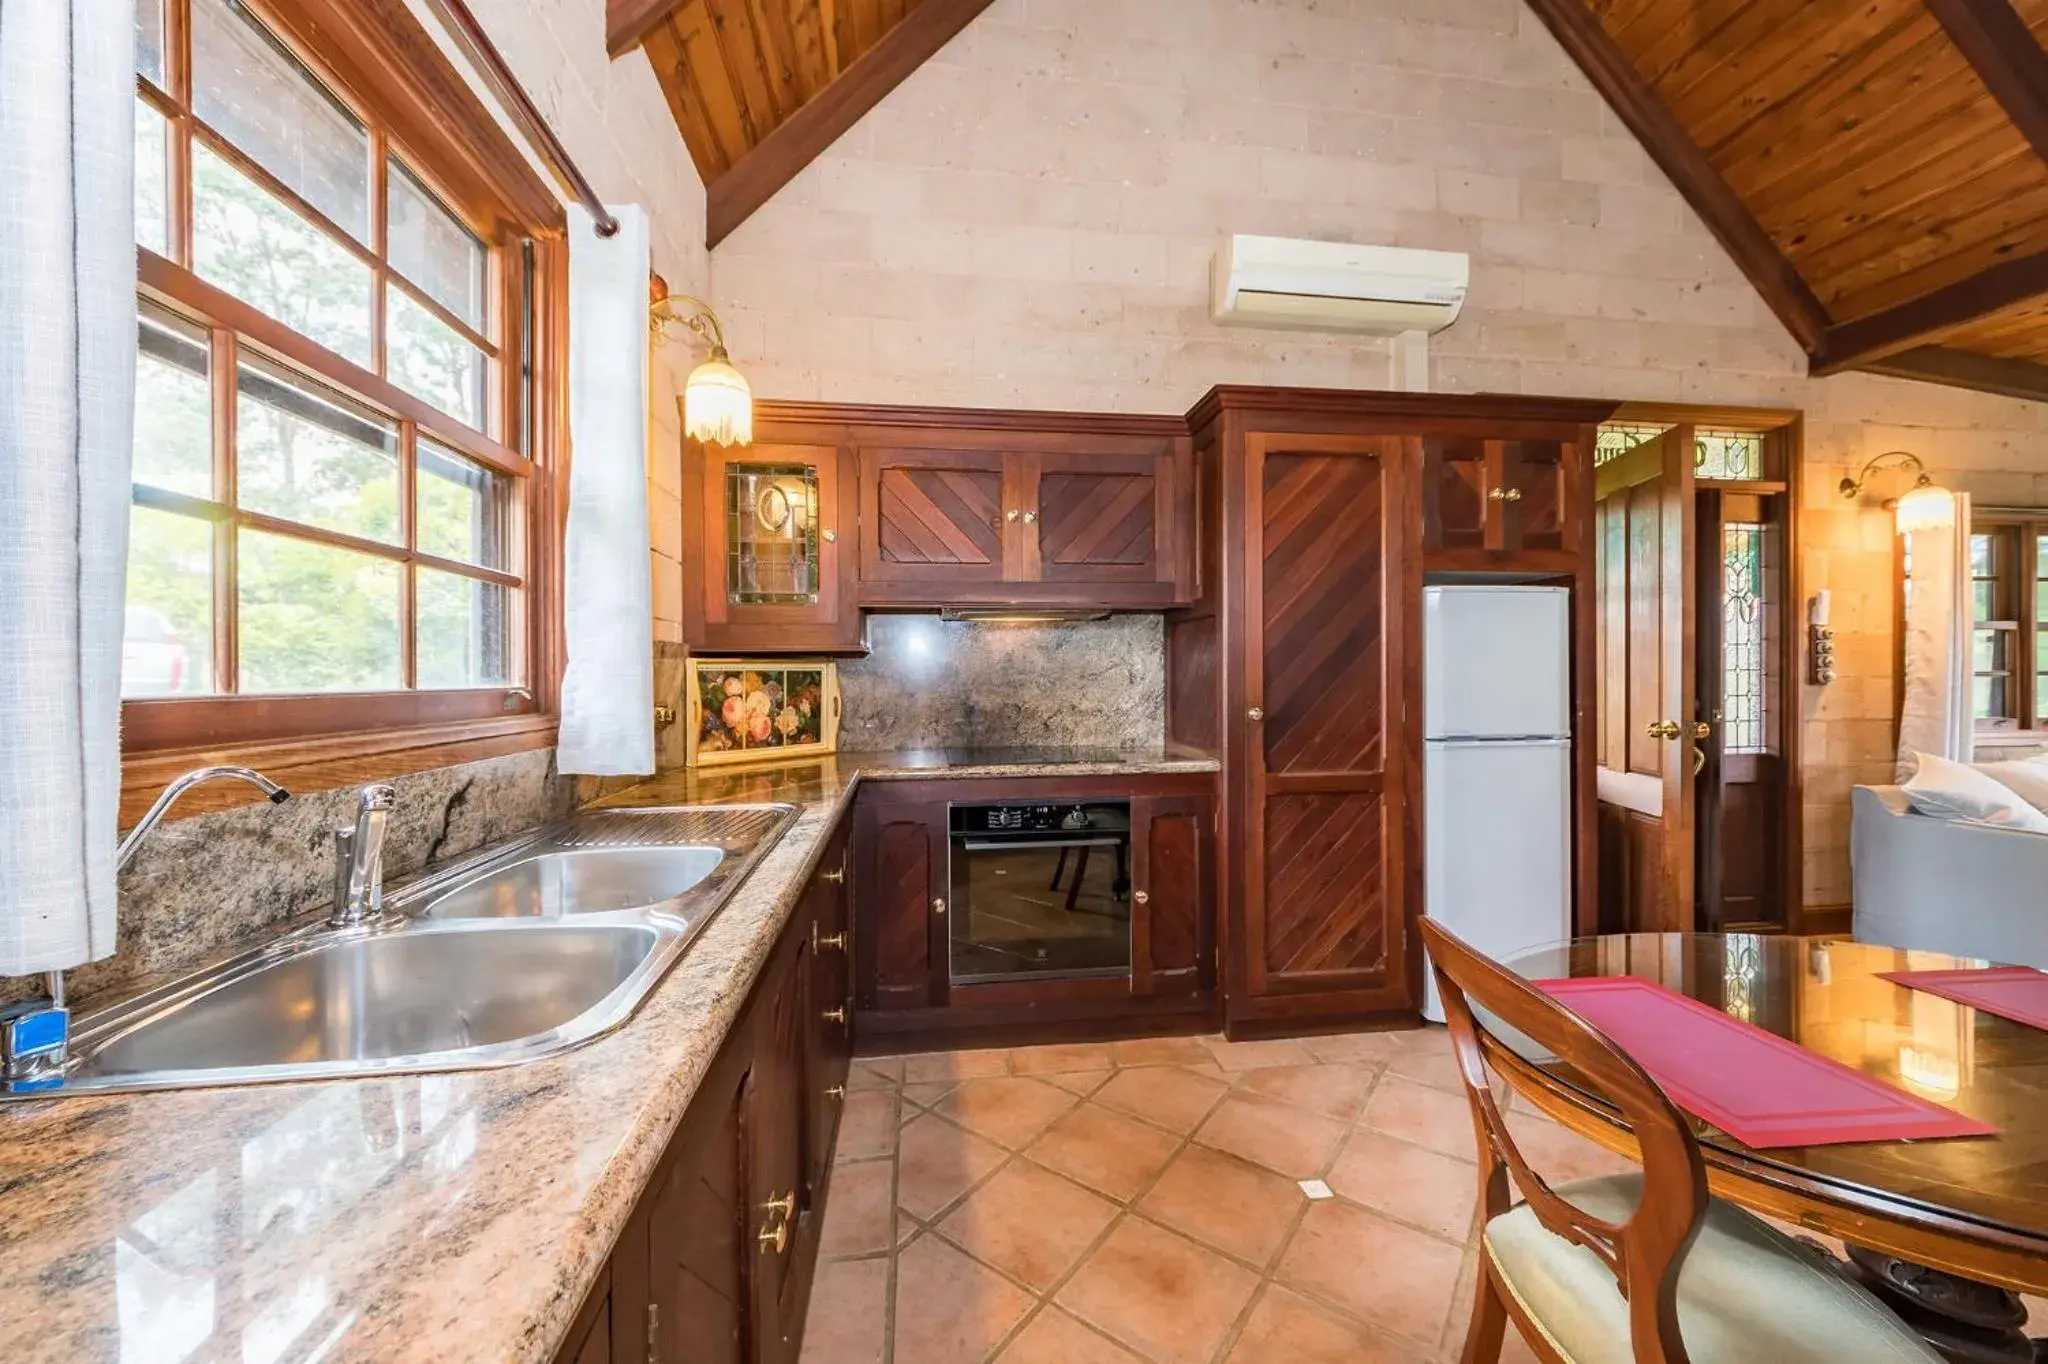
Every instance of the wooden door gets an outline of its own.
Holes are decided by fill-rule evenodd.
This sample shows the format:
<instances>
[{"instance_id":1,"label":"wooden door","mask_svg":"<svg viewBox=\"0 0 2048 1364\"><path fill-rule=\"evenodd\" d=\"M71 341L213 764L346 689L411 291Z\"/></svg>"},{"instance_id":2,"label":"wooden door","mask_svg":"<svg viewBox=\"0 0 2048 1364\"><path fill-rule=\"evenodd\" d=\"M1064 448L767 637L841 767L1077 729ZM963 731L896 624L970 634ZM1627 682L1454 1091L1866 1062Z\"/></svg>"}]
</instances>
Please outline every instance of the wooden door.
<instances>
[{"instance_id":1,"label":"wooden door","mask_svg":"<svg viewBox=\"0 0 2048 1364\"><path fill-rule=\"evenodd\" d=\"M800 1343L808 1255L817 1227L803 1223L802 1190L809 1141L804 1055L811 981L809 944L802 942L779 970L771 967L770 984L756 1037L756 1053L743 1091L748 1231L743 1245L752 1251L748 1299L752 1343L751 1364L794 1364Z\"/></svg>"},{"instance_id":2,"label":"wooden door","mask_svg":"<svg viewBox=\"0 0 2048 1364\"><path fill-rule=\"evenodd\" d=\"M698 651L788 652L841 649L860 643L860 614L854 602L853 559L842 551L841 533L850 531L855 518L847 488L852 468L851 449L837 445L763 443L742 449L710 449L691 443L695 477L685 477L685 523L699 552L695 582L685 601L686 640Z\"/></svg>"},{"instance_id":3,"label":"wooden door","mask_svg":"<svg viewBox=\"0 0 2048 1364\"><path fill-rule=\"evenodd\" d=\"M947 998L948 950L946 899L949 892L945 801L885 799L864 800L856 813L856 927L855 950L858 1007L863 1010L889 1010L944 1006Z\"/></svg>"},{"instance_id":4,"label":"wooden door","mask_svg":"<svg viewBox=\"0 0 2048 1364\"><path fill-rule=\"evenodd\" d=\"M1599 789L1602 807L1601 918L1603 929L1633 931L1685 930L1693 927L1697 629L1692 427L1680 425L1602 465L1595 476L1598 565Z\"/></svg>"},{"instance_id":5,"label":"wooden door","mask_svg":"<svg viewBox=\"0 0 2048 1364\"><path fill-rule=\"evenodd\" d=\"M861 520L860 571L864 595L871 600L888 600L892 585L911 599L925 599L949 585L999 583L1005 578L1005 454L1000 450L864 447L859 454Z\"/></svg>"},{"instance_id":6,"label":"wooden door","mask_svg":"<svg viewBox=\"0 0 2048 1364\"><path fill-rule=\"evenodd\" d=\"M1198 795L1136 797L1131 801L1133 994L1155 996L1193 994L1212 987L1214 952L1209 907L1211 878L1209 848L1212 801Z\"/></svg>"},{"instance_id":7,"label":"wooden door","mask_svg":"<svg viewBox=\"0 0 2048 1364\"><path fill-rule=\"evenodd\" d=\"M746 1070L715 1067L692 1101L682 1127L644 1207L648 1272L645 1350L625 1353L628 1359L650 1358L666 1364L747 1364L748 1200L746 1196L742 1095L749 1080ZM623 1275L630 1250L624 1238L614 1260ZM624 1323L619 1339L635 1341L639 1334Z\"/></svg>"},{"instance_id":8,"label":"wooden door","mask_svg":"<svg viewBox=\"0 0 2048 1364\"><path fill-rule=\"evenodd\" d=\"M1421 517L1413 495L1421 467L1421 443L1411 438L1251 434L1247 438L1244 472L1244 741L1248 776L1248 856L1241 887L1245 1004L1232 1003L1232 1019L1343 1015L1412 1006L1408 807L1421 769L1408 714L1417 692L1420 578L1412 537Z\"/></svg>"},{"instance_id":9,"label":"wooden door","mask_svg":"<svg viewBox=\"0 0 2048 1364\"><path fill-rule=\"evenodd\" d=\"M1175 554L1170 535L1175 524L1175 462L1171 455L1093 451L1025 453L1015 456L1015 479L1028 498L1018 520L1027 527L1009 575L1013 581L1161 584L1169 588L1160 599L1170 599Z\"/></svg>"}]
</instances>

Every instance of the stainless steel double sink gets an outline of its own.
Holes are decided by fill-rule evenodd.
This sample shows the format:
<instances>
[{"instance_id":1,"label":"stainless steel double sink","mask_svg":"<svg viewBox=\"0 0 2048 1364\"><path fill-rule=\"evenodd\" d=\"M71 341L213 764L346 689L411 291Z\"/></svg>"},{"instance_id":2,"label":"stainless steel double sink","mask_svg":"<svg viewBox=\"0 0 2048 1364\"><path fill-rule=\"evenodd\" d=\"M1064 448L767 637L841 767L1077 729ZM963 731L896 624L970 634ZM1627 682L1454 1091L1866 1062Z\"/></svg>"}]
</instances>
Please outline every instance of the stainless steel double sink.
<instances>
[{"instance_id":1,"label":"stainless steel double sink","mask_svg":"<svg viewBox=\"0 0 2048 1364\"><path fill-rule=\"evenodd\" d=\"M45 1084L0 1095L0 1101L75 1094L506 1066L551 1055L592 1039L624 1022L797 816L794 805L620 809L584 815L449 866L386 895L384 918L363 928L307 928L83 1019L73 1033L69 1062Z\"/></svg>"}]
</instances>

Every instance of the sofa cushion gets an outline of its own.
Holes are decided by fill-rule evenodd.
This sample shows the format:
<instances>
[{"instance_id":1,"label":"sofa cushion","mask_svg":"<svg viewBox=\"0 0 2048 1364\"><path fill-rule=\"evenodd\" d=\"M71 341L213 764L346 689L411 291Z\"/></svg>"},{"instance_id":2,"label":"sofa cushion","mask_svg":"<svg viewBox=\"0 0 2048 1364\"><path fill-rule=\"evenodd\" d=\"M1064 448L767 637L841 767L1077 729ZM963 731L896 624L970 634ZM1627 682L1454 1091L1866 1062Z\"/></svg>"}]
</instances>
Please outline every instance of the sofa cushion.
<instances>
[{"instance_id":1,"label":"sofa cushion","mask_svg":"<svg viewBox=\"0 0 2048 1364\"><path fill-rule=\"evenodd\" d=\"M1974 764L1976 770L1992 778L2016 793L2036 809L2048 814L2048 754L2021 760Z\"/></svg>"},{"instance_id":2,"label":"sofa cushion","mask_svg":"<svg viewBox=\"0 0 2048 1364\"><path fill-rule=\"evenodd\" d=\"M1917 771L1902 789L1917 812L1940 819L1959 820L2048 834L2048 814L2028 803L2011 787L1969 765L1928 754L1917 754Z\"/></svg>"}]
</instances>

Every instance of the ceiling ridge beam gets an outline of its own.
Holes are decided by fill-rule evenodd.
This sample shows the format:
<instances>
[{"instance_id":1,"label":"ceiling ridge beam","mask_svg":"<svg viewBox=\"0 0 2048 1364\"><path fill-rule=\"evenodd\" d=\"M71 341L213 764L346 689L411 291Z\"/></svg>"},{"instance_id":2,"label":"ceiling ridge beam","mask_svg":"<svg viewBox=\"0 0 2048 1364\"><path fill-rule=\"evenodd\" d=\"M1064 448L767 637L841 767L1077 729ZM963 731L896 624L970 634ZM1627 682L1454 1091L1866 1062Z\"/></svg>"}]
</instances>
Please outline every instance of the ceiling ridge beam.
<instances>
[{"instance_id":1,"label":"ceiling ridge beam","mask_svg":"<svg viewBox=\"0 0 2048 1364\"><path fill-rule=\"evenodd\" d=\"M809 102L772 131L707 188L707 246L713 248L994 2L991 0L923 0Z\"/></svg>"},{"instance_id":2,"label":"ceiling ridge beam","mask_svg":"<svg viewBox=\"0 0 2048 1364\"><path fill-rule=\"evenodd\" d=\"M1934 383L2039 402L2048 402L2048 365L1930 345L1868 361L1857 368L1868 373Z\"/></svg>"},{"instance_id":3,"label":"ceiling ridge beam","mask_svg":"<svg viewBox=\"0 0 2048 1364\"><path fill-rule=\"evenodd\" d=\"M1531 0L1527 2L1741 270L1790 333L1810 355L1817 351L1830 322L1826 309L1725 179L1680 125L1582 0Z\"/></svg>"},{"instance_id":4,"label":"ceiling ridge beam","mask_svg":"<svg viewBox=\"0 0 2048 1364\"><path fill-rule=\"evenodd\" d=\"M1873 314L1829 326L1809 365L1812 375L1826 375L1853 368L1867 368L1872 361L1933 343L1945 334L2011 306L2048 292L2048 250L2003 262L1941 288Z\"/></svg>"},{"instance_id":5,"label":"ceiling ridge beam","mask_svg":"<svg viewBox=\"0 0 2048 1364\"><path fill-rule=\"evenodd\" d=\"M2048 162L2048 55L2009 0L1923 0L2002 109L2043 160Z\"/></svg>"},{"instance_id":6,"label":"ceiling ridge beam","mask_svg":"<svg viewBox=\"0 0 2048 1364\"><path fill-rule=\"evenodd\" d=\"M686 0L606 0L606 44L608 57L615 60L640 43L650 32L684 4Z\"/></svg>"}]
</instances>

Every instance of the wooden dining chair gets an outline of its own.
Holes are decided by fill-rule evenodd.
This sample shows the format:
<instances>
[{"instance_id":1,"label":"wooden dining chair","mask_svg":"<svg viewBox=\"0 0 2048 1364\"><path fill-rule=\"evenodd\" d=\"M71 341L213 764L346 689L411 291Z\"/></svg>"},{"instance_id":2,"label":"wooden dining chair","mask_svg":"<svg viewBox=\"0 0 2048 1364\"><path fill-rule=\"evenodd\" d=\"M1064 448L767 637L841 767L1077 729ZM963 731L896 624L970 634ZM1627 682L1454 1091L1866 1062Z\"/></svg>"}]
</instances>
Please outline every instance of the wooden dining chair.
<instances>
[{"instance_id":1,"label":"wooden dining chair","mask_svg":"<svg viewBox=\"0 0 2048 1364\"><path fill-rule=\"evenodd\" d=\"M1709 1196L1701 1153L1680 1112L1641 1067L1585 1022L1426 917L1420 924L1477 1135L1483 1252L1462 1364L1492 1364L1500 1355L1508 1320L1546 1364L1809 1364L1854 1360L1861 1364L1938 1364L1940 1357L1872 1295L1840 1274L1826 1259L1734 1205ZM1501 1114L1486 1057L1505 1047L1488 1027L1512 1028L1568 1064L1622 1114L1641 1152L1642 1172L1591 1178L1552 1188L1527 1164Z\"/></svg>"}]
</instances>

